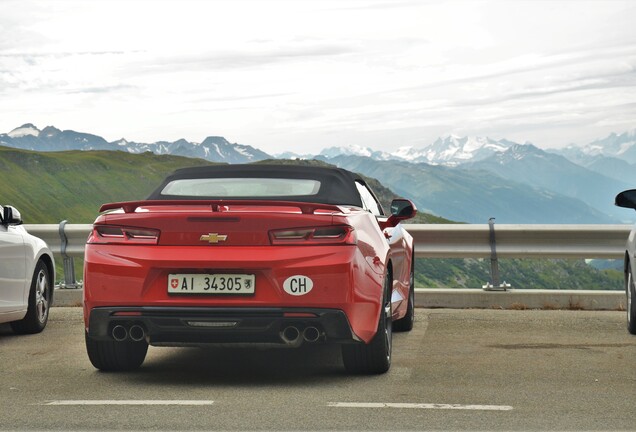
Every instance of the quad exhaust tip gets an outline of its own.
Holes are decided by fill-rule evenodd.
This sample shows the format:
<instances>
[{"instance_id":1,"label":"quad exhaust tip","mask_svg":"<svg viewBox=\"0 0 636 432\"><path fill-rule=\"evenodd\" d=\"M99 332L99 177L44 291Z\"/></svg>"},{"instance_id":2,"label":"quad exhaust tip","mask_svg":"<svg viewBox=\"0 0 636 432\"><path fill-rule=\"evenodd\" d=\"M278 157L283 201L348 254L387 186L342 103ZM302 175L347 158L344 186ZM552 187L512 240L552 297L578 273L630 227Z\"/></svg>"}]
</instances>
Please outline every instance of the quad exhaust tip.
<instances>
[{"instance_id":1,"label":"quad exhaust tip","mask_svg":"<svg viewBox=\"0 0 636 432\"><path fill-rule=\"evenodd\" d=\"M126 340L128 336L128 331L124 326L120 325L117 325L113 327L111 334L114 340L118 341L119 342Z\"/></svg>"},{"instance_id":2,"label":"quad exhaust tip","mask_svg":"<svg viewBox=\"0 0 636 432\"><path fill-rule=\"evenodd\" d=\"M298 328L294 326L287 326L281 333L281 338L286 344L293 345L297 343L300 339L301 334Z\"/></svg>"},{"instance_id":3,"label":"quad exhaust tip","mask_svg":"<svg viewBox=\"0 0 636 432\"><path fill-rule=\"evenodd\" d=\"M303 339L307 342L317 342L320 337L320 331L315 327L311 326L304 329L303 334Z\"/></svg>"},{"instance_id":4,"label":"quad exhaust tip","mask_svg":"<svg viewBox=\"0 0 636 432\"><path fill-rule=\"evenodd\" d=\"M319 329L313 326L306 327L302 332L298 327L294 326L287 326L281 331L280 335L281 339L285 344L290 345L300 345L303 341L311 343L316 342L320 339L321 333Z\"/></svg>"},{"instance_id":5,"label":"quad exhaust tip","mask_svg":"<svg viewBox=\"0 0 636 432\"><path fill-rule=\"evenodd\" d=\"M146 335L145 329L139 324L134 324L128 328L123 325L119 324L114 326L111 332L111 335L114 340L118 342L122 342L129 339L135 342L139 342L145 339Z\"/></svg>"},{"instance_id":6,"label":"quad exhaust tip","mask_svg":"<svg viewBox=\"0 0 636 432\"><path fill-rule=\"evenodd\" d=\"M131 340L137 342L141 341L145 339L145 331L143 327L139 325L135 324L130 327L129 334Z\"/></svg>"}]
</instances>

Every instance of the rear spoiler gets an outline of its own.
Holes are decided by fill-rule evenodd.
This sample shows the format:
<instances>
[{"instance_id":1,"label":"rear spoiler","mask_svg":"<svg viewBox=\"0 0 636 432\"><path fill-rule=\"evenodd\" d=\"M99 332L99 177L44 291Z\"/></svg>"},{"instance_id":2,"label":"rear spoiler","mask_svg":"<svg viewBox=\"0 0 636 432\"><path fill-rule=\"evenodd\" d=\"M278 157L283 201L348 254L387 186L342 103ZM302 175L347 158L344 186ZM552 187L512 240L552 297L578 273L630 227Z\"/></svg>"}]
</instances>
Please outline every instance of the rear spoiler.
<instances>
[{"instance_id":1,"label":"rear spoiler","mask_svg":"<svg viewBox=\"0 0 636 432\"><path fill-rule=\"evenodd\" d=\"M163 206L174 206L189 205L210 206L212 212L221 212L226 211L225 206L237 205L238 206L275 206L294 207L299 209L304 214L312 214L317 210L323 210L341 213L349 213L346 207L341 207L332 204L314 203L309 203L294 201L263 200L259 201L251 200L146 200L142 201L133 201L103 204L98 211L101 213L109 210L122 209L126 213L133 213L138 207Z\"/></svg>"}]
</instances>

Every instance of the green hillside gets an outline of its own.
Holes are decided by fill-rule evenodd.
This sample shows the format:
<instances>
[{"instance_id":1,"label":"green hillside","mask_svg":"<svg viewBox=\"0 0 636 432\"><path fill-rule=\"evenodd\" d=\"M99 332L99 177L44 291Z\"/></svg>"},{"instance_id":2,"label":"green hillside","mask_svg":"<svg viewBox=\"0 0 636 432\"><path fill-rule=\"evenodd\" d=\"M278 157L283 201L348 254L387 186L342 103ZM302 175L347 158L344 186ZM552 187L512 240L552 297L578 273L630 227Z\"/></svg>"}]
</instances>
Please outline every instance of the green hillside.
<instances>
[{"instance_id":1,"label":"green hillside","mask_svg":"<svg viewBox=\"0 0 636 432\"><path fill-rule=\"evenodd\" d=\"M599 270L586 264L584 260L542 259L500 259L499 264L500 280L511 284L511 288L516 289L600 290L623 290L623 272L615 269L607 269ZM490 268L490 259L416 259L416 287L445 288L477 288L489 282Z\"/></svg>"},{"instance_id":2,"label":"green hillside","mask_svg":"<svg viewBox=\"0 0 636 432\"><path fill-rule=\"evenodd\" d=\"M26 224L57 223L66 219L70 223L92 223L98 213L98 209L103 203L141 199L149 195L169 173L176 169L189 166L211 164L207 161L174 156L161 156L150 153L135 155L123 152L97 151L36 152L0 147L0 172L2 172L2 183L0 189L0 202L18 208Z\"/></svg>"}]
</instances>

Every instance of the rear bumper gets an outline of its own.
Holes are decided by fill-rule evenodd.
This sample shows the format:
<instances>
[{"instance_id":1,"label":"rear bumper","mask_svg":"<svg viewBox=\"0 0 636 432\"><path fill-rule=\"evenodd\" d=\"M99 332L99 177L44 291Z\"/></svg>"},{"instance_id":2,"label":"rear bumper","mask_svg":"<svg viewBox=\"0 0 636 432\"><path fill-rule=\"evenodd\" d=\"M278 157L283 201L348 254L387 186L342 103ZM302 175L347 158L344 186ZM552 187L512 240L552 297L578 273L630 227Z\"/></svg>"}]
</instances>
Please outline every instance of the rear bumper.
<instances>
[{"instance_id":1,"label":"rear bumper","mask_svg":"<svg viewBox=\"0 0 636 432\"><path fill-rule=\"evenodd\" d=\"M359 339L368 343L376 333L382 295L383 276L374 271L365 255L355 246L328 246L194 247L174 247L106 245L88 244L85 253L84 278L84 320L87 329L93 326L92 314L101 309L126 308L149 308L146 310L203 311L205 317L225 311L283 311L280 315L268 318L273 322L269 330L264 330L265 325L255 327L253 332L262 334L278 332L279 319L286 318L283 312L299 310L343 311L347 325ZM254 274L255 278L255 295L206 295L202 294L182 295L169 292L169 274L191 274L192 273ZM222 320L240 319L239 326L232 329L191 329L181 323L178 327L195 336L201 333L228 335L233 332L241 335L251 322L239 313L237 317L232 313L228 317L218 316ZM299 275L311 279L314 287L305 295L295 295L285 290L285 282ZM144 318L148 323L150 335L157 341L162 331L173 332L173 327L162 325L164 320ZM337 332L336 341L341 338Z\"/></svg>"},{"instance_id":2,"label":"rear bumper","mask_svg":"<svg viewBox=\"0 0 636 432\"><path fill-rule=\"evenodd\" d=\"M113 340L112 331L118 324L129 330L135 325L143 327L146 340L152 345L178 346L185 345L199 345L221 343L260 343L290 345L301 345L303 332L307 328L318 329L319 340L334 343L349 343L360 341L353 332L345 313L336 309L294 308L206 308L184 307L99 307L91 310L88 331L89 337L98 340ZM299 330L298 340L291 341L283 339L283 331L291 326Z\"/></svg>"}]
</instances>

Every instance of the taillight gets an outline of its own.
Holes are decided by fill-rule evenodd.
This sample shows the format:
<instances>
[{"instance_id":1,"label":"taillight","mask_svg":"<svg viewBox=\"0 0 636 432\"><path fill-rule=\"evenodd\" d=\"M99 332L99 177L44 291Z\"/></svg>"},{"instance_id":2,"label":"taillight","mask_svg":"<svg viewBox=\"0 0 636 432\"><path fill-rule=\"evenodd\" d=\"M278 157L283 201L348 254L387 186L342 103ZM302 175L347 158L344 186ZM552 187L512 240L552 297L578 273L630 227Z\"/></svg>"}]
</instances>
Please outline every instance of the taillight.
<instances>
[{"instance_id":1,"label":"taillight","mask_svg":"<svg viewBox=\"0 0 636 432\"><path fill-rule=\"evenodd\" d=\"M126 227L107 225L95 225L93 230L87 241L90 244L143 244L150 245L158 243L159 235L159 231L153 229L130 227Z\"/></svg>"},{"instance_id":2,"label":"taillight","mask_svg":"<svg viewBox=\"0 0 636 432\"><path fill-rule=\"evenodd\" d=\"M275 230L270 231L270 237L272 245L355 245L357 241L354 227L344 225L340 226L312 227Z\"/></svg>"}]
</instances>

